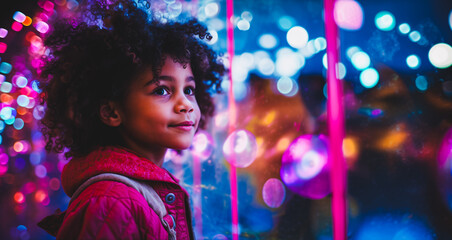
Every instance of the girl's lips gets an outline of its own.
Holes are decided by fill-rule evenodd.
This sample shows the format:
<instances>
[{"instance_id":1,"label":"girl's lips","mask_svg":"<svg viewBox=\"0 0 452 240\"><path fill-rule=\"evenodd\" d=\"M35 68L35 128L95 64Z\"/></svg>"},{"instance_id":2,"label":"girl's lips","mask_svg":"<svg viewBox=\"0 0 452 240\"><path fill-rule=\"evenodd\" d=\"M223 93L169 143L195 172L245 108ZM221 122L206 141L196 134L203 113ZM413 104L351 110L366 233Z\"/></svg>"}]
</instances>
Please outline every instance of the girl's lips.
<instances>
[{"instance_id":1,"label":"girl's lips","mask_svg":"<svg viewBox=\"0 0 452 240\"><path fill-rule=\"evenodd\" d=\"M194 127L194 122L190 121L183 121L185 122L182 122L175 124L170 125L168 126L174 128L185 131L189 131L193 129Z\"/></svg>"},{"instance_id":2,"label":"girl's lips","mask_svg":"<svg viewBox=\"0 0 452 240\"><path fill-rule=\"evenodd\" d=\"M185 131L190 131L195 127L192 125L172 125L174 126L170 126L170 127Z\"/></svg>"}]
</instances>

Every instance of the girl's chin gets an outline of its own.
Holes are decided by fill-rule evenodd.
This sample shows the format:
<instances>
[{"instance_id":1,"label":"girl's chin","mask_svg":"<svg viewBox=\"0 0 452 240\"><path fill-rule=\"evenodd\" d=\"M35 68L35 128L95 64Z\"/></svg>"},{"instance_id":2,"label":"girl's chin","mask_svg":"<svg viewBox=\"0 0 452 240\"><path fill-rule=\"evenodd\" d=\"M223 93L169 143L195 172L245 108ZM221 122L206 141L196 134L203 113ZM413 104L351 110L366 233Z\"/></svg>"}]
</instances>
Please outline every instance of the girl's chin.
<instances>
[{"instance_id":1,"label":"girl's chin","mask_svg":"<svg viewBox=\"0 0 452 240\"><path fill-rule=\"evenodd\" d=\"M191 144L191 143L187 144L182 144L176 145L171 147L171 149L176 150L185 150L189 148L190 148Z\"/></svg>"}]
</instances>

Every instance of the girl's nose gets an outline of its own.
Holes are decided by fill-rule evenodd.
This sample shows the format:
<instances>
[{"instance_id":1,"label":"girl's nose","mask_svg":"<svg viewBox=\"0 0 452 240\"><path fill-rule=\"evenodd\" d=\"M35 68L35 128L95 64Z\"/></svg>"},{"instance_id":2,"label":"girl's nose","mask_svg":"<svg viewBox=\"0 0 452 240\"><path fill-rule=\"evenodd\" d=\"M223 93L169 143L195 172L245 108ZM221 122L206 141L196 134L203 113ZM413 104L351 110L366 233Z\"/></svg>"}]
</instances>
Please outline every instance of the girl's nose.
<instances>
[{"instance_id":1,"label":"girl's nose","mask_svg":"<svg viewBox=\"0 0 452 240\"><path fill-rule=\"evenodd\" d=\"M182 96L178 101L176 105L175 106L175 112L178 113L185 113L192 112L194 111L194 107L192 102L184 96Z\"/></svg>"}]
</instances>

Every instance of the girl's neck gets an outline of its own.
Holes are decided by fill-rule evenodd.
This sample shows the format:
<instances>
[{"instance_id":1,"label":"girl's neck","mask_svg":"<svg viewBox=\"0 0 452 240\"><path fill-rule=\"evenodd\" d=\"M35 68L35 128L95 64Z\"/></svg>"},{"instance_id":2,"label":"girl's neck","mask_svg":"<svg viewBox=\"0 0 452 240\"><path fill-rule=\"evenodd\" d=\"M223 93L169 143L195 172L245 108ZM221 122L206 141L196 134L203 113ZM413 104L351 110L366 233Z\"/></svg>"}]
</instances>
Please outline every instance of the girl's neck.
<instances>
[{"instance_id":1,"label":"girl's neck","mask_svg":"<svg viewBox=\"0 0 452 240\"><path fill-rule=\"evenodd\" d=\"M163 164L165 155L167 150L167 148L152 149L141 149L140 147L136 146L129 146L125 145L127 146L122 146L138 156L145 158L157 165L157 166L161 168Z\"/></svg>"}]
</instances>

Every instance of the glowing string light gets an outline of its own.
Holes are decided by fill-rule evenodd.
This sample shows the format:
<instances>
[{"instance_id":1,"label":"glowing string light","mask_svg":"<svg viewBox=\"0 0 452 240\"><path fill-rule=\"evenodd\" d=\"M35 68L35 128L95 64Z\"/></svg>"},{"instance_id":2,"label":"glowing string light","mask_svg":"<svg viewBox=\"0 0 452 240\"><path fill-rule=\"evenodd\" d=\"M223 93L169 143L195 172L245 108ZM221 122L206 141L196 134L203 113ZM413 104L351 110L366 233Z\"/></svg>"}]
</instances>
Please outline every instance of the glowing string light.
<instances>
[{"instance_id":1,"label":"glowing string light","mask_svg":"<svg viewBox=\"0 0 452 240\"><path fill-rule=\"evenodd\" d=\"M9 31L3 28L0 28L0 38L5 38L7 36L8 32Z\"/></svg>"},{"instance_id":2,"label":"glowing string light","mask_svg":"<svg viewBox=\"0 0 452 240\"><path fill-rule=\"evenodd\" d=\"M0 42L0 53L4 53L5 52L7 48L7 44L5 43Z\"/></svg>"},{"instance_id":3,"label":"glowing string light","mask_svg":"<svg viewBox=\"0 0 452 240\"><path fill-rule=\"evenodd\" d=\"M46 1L43 5L43 9L47 11L48 12L53 12L54 8L54 3L50 2L51 1Z\"/></svg>"},{"instance_id":4,"label":"glowing string light","mask_svg":"<svg viewBox=\"0 0 452 240\"><path fill-rule=\"evenodd\" d=\"M11 29L17 32L21 31L23 27L24 26L20 23L15 21L15 23L14 21L11 27Z\"/></svg>"},{"instance_id":5,"label":"glowing string light","mask_svg":"<svg viewBox=\"0 0 452 240\"><path fill-rule=\"evenodd\" d=\"M14 195L14 200L18 203L23 203L25 202L25 198L24 194L20 192L16 192Z\"/></svg>"},{"instance_id":6,"label":"glowing string light","mask_svg":"<svg viewBox=\"0 0 452 240\"><path fill-rule=\"evenodd\" d=\"M331 145L329 150L332 164L331 173L332 203L333 233L334 240L345 240L347 235L347 222L346 199L346 166L342 150L343 139L344 135L344 113L342 101L343 97L342 86L336 75L336 67L339 61L338 40L338 31L336 23L334 19L334 10L335 0L324 0L325 28L327 47L328 68L327 73L328 92L327 109L329 137Z\"/></svg>"},{"instance_id":7,"label":"glowing string light","mask_svg":"<svg viewBox=\"0 0 452 240\"><path fill-rule=\"evenodd\" d=\"M25 26L30 26L32 22L32 19L30 17L26 16L25 20L21 23Z\"/></svg>"},{"instance_id":8,"label":"glowing string light","mask_svg":"<svg viewBox=\"0 0 452 240\"><path fill-rule=\"evenodd\" d=\"M19 11L16 11L14 15L13 14L13 18L16 22L23 23L21 22L25 21L26 17L26 15Z\"/></svg>"},{"instance_id":9,"label":"glowing string light","mask_svg":"<svg viewBox=\"0 0 452 240\"><path fill-rule=\"evenodd\" d=\"M2 62L0 65L0 73L7 74L9 74L10 73L12 69L12 65L6 62Z\"/></svg>"},{"instance_id":10,"label":"glowing string light","mask_svg":"<svg viewBox=\"0 0 452 240\"><path fill-rule=\"evenodd\" d=\"M41 21L37 23L35 27L37 31L44 34L45 33L49 30L49 25L45 22Z\"/></svg>"}]
</instances>

